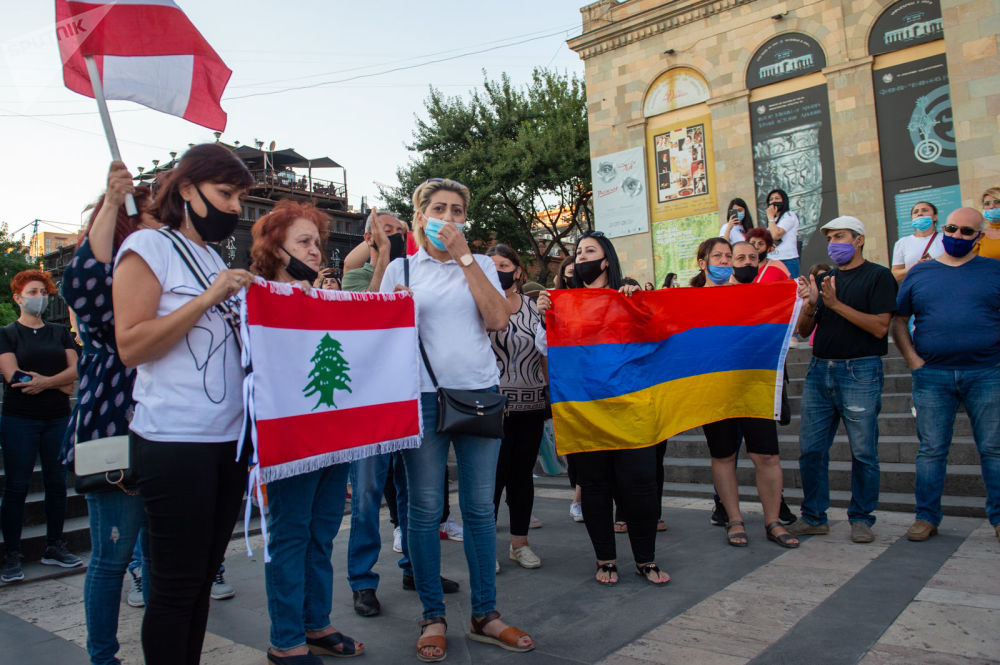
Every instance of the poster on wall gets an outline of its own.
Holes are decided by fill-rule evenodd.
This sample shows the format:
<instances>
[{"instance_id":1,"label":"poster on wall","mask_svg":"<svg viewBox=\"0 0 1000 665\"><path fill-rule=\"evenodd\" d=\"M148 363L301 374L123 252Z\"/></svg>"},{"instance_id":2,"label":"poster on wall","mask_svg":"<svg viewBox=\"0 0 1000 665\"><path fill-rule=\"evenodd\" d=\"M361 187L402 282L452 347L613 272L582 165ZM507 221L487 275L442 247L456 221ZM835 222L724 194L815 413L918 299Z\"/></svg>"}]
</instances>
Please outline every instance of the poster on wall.
<instances>
[{"instance_id":1,"label":"poster on wall","mask_svg":"<svg viewBox=\"0 0 1000 665\"><path fill-rule=\"evenodd\" d=\"M881 14L875 23L869 37L869 52L872 56L887 53L919 44L943 38L943 19L939 0L900 0Z\"/></svg>"},{"instance_id":2,"label":"poster on wall","mask_svg":"<svg viewBox=\"0 0 1000 665\"><path fill-rule=\"evenodd\" d=\"M838 216L838 210L827 86L823 84L791 93L750 103L757 215L758 225L766 225L766 196L772 189L782 189L788 194L791 208L800 220L798 239L803 273L816 262L828 262L825 240L819 230L822 223Z\"/></svg>"},{"instance_id":3,"label":"poster on wall","mask_svg":"<svg viewBox=\"0 0 1000 665\"><path fill-rule=\"evenodd\" d=\"M715 210L716 206L715 177L711 161L712 149L711 120L709 114L671 123L651 124L647 129L647 163L649 167L649 201L652 220L672 219Z\"/></svg>"},{"instance_id":4,"label":"poster on wall","mask_svg":"<svg viewBox=\"0 0 1000 665\"><path fill-rule=\"evenodd\" d=\"M817 41L810 36L800 33L786 33L773 38L760 47L754 55L747 68L746 85L748 89L754 89L777 82L819 71L826 66L825 54Z\"/></svg>"},{"instance_id":5,"label":"poster on wall","mask_svg":"<svg viewBox=\"0 0 1000 665\"><path fill-rule=\"evenodd\" d=\"M873 75L884 193L887 217L897 219L897 224L888 223L888 239L891 245L899 237L910 233L909 210L918 198L908 204L909 193L924 192L923 196L939 207L939 220L943 220L952 207L958 182L957 155L946 58L942 54L872 71Z\"/></svg>"},{"instance_id":6,"label":"poster on wall","mask_svg":"<svg viewBox=\"0 0 1000 665\"><path fill-rule=\"evenodd\" d=\"M708 238L718 236L719 224L719 217L716 211L707 213L663 221L654 221L652 225L652 235L655 284L659 288L669 272L677 273L680 285L686 286L690 280L699 270L697 263L697 249L701 242Z\"/></svg>"},{"instance_id":7,"label":"poster on wall","mask_svg":"<svg viewBox=\"0 0 1000 665\"><path fill-rule=\"evenodd\" d=\"M646 96L643 108L644 117L651 117L704 102L709 99L709 88L703 77L693 70L686 68L676 68L664 73L654 82Z\"/></svg>"},{"instance_id":8,"label":"poster on wall","mask_svg":"<svg viewBox=\"0 0 1000 665\"><path fill-rule=\"evenodd\" d=\"M646 181L643 146L633 148L592 159L592 174L595 228L603 232L610 238L649 232L648 204L644 185Z\"/></svg>"}]
</instances>

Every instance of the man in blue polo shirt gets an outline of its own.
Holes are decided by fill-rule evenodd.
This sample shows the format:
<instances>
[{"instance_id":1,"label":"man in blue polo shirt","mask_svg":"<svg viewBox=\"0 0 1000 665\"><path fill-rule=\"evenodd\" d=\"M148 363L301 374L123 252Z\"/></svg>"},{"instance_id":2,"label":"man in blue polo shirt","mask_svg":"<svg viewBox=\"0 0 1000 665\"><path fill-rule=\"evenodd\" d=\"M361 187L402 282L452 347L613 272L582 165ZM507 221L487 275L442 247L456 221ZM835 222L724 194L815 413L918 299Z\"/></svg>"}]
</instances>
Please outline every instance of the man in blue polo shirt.
<instances>
[{"instance_id":1,"label":"man in blue polo shirt","mask_svg":"<svg viewBox=\"0 0 1000 665\"><path fill-rule=\"evenodd\" d=\"M983 218L976 209L962 208L951 213L942 229L945 254L913 267L904 280L897 297L897 314L892 323L893 338L911 368L917 433L920 442L916 462L916 520L906 533L910 541L924 541L936 534L942 516L941 501L954 422L959 404L963 403L970 419L987 493L986 508L988 519L1000 539L1000 261L977 256L972 250L981 233ZM911 314L915 317L914 339L909 335L907 320Z\"/></svg>"}]
</instances>

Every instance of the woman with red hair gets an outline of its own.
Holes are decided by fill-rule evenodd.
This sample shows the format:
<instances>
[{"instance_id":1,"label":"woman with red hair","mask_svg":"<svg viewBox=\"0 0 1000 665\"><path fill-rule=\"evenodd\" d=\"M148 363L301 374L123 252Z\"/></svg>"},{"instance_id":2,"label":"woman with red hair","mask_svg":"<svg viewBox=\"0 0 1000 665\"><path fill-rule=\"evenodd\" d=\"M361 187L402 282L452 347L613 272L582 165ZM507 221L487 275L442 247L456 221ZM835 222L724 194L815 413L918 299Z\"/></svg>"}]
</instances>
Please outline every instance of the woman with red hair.
<instances>
[{"instance_id":1,"label":"woman with red hair","mask_svg":"<svg viewBox=\"0 0 1000 665\"><path fill-rule=\"evenodd\" d=\"M59 460L62 442L70 413L69 397L76 377L77 348L68 328L43 321L42 316L48 305L49 295L57 291L48 273L38 270L26 270L16 274L9 284L14 298L20 309L20 317L0 330L0 367L5 383L0 435L4 468L6 477L0 514L5 552L0 578L7 583L23 579L21 540L25 503L36 458L41 458L45 495L47 545L41 560L43 564L70 568L82 565L81 560L67 550L63 538L67 489L66 467Z\"/></svg>"},{"instance_id":2,"label":"woman with red hair","mask_svg":"<svg viewBox=\"0 0 1000 665\"><path fill-rule=\"evenodd\" d=\"M751 244L758 253L759 260L757 277L753 282L758 283L764 283L791 279L788 268L779 259L768 258L768 253L774 248L775 244L772 235L768 230L760 228L753 228L745 234L747 242Z\"/></svg>"},{"instance_id":3,"label":"woman with red hair","mask_svg":"<svg viewBox=\"0 0 1000 665\"><path fill-rule=\"evenodd\" d=\"M264 565L269 616L271 620L269 661L276 664L321 665L322 661L316 654L346 657L364 654L364 645L336 630L331 624L333 571L331 563L332 547L343 517L350 463L342 463L267 483L267 520L270 561ZM328 236L330 217L312 205L283 200L269 213L258 219L252 228L251 271L268 280L298 284L307 290L314 283L323 264L322 242Z\"/></svg>"}]
</instances>

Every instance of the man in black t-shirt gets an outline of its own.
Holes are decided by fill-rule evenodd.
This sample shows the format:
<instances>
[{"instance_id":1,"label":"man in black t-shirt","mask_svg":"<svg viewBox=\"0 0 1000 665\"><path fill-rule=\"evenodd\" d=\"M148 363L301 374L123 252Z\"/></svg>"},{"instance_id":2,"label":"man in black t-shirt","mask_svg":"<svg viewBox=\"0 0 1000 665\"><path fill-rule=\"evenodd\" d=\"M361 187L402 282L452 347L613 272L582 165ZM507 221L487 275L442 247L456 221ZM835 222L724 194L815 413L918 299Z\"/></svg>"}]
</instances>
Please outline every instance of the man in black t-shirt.
<instances>
[{"instance_id":1,"label":"man in black t-shirt","mask_svg":"<svg viewBox=\"0 0 1000 665\"><path fill-rule=\"evenodd\" d=\"M799 278L799 295L804 301L797 324L797 333L805 339L815 330L813 357L805 381L802 403L800 470L803 486L802 519L788 528L795 535L824 534L829 532L826 511L829 506L829 451L841 419L845 426L852 454L852 496L848 511L852 542L865 543L875 540L871 528L879 494L878 427L883 381L882 356L887 353L887 336L892 315L896 308L896 282L888 268L866 261L862 254L866 228L855 217L841 216L827 223L821 229L828 241L828 254L838 267L817 277Z\"/></svg>"}]
</instances>

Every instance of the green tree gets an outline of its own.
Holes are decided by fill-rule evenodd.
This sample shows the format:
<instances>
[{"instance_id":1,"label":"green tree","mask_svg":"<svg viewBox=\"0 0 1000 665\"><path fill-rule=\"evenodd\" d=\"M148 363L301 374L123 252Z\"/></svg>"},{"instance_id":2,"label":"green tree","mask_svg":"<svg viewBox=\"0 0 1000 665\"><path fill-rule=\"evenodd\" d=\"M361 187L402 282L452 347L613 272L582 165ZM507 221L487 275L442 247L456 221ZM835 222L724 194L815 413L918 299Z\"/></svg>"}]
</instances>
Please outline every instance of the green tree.
<instances>
[{"instance_id":1,"label":"green tree","mask_svg":"<svg viewBox=\"0 0 1000 665\"><path fill-rule=\"evenodd\" d=\"M352 392L348 384L351 380L347 372L350 368L348 363L342 356L342 344L326 333L321 340L312 357L313 368L309 374L311 380L303 390L306 397L319 393L319 400L312 410L316 409L323 405L337 407L334 401L334 390L343 390Z\"/></svg>"},{"instance_id":2,"label":"green tree","mask_svg":"<svg viewBox=\"0 0 1000 665\"><path fill-rule=\"evenodd\" d=\"M21 241L11 237L6 223L1 223L0 228L0 281L0 322L0 326L5 325L15 320L19 315L19 308L14 302L9 287L10 281L18 272L37 267L37 262L30 260L28 256L28 247Z\"/></svg>"},{"instance_id":3,"label":"green tree","mask_svg":"<svg viewBox=\"0 0 1000 665\"><path fill-rule=\"evenodd\" d=\"M427 119L418 118L412 144L406 147L417 154L406 166L396 170L400 188L381 188L381 194L390 208L412 217L412 204L408 197L418 184L429 177L450 177L465 183L471 190L468 237L480 243L503 242L535 259L538 278L544 283L549 273L547 260L559 250L566 255L578 234L592 227L592 198L585 84L581 78L537 68L524 90L515 89L505 74L497 81L489 81L484 70L484 89L471 93L471 99L448 98L433 87L425 103Z\"/></svg>"}]
</instances>

